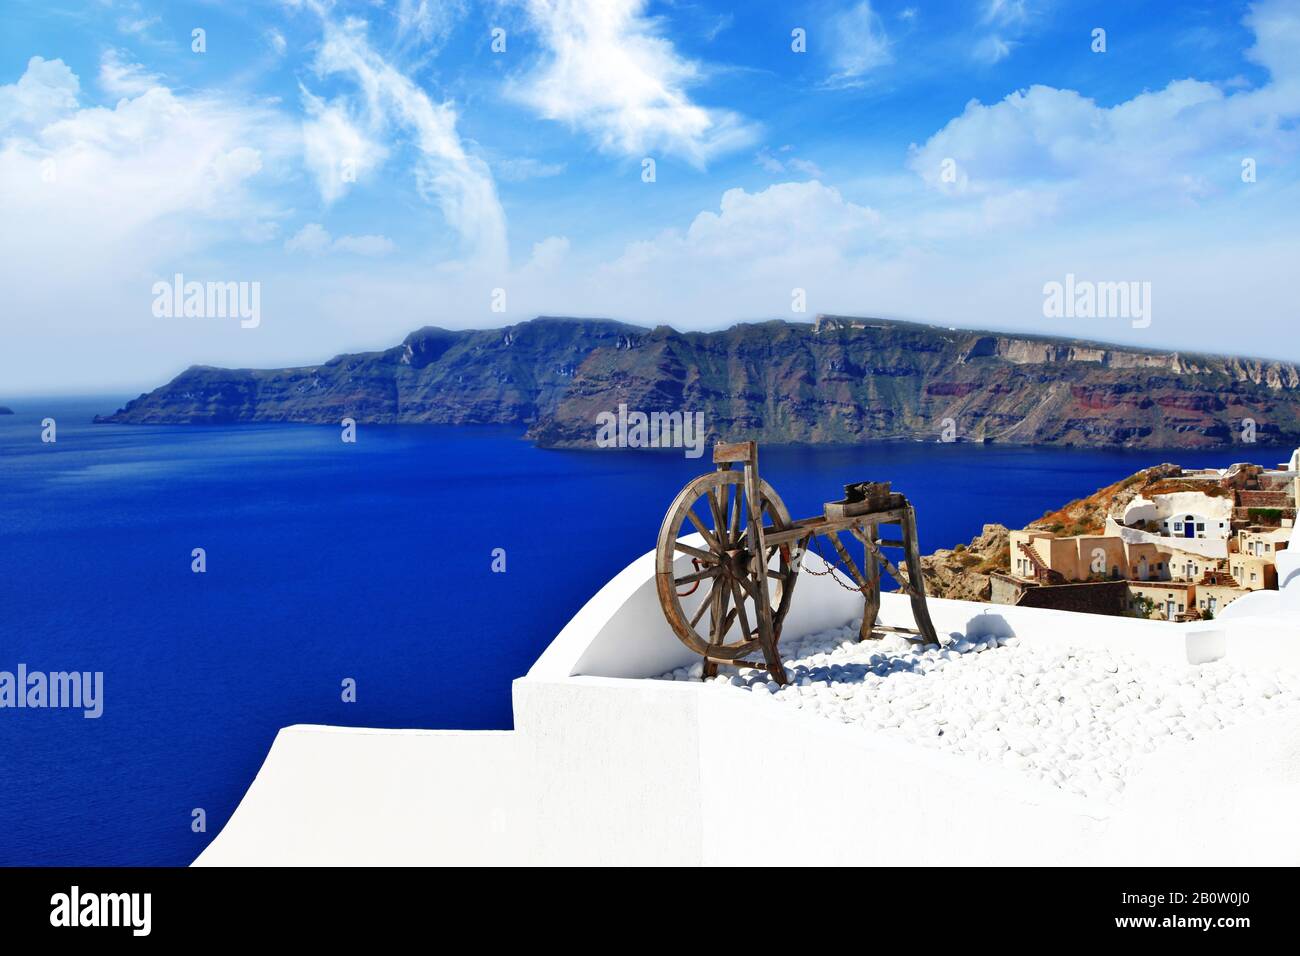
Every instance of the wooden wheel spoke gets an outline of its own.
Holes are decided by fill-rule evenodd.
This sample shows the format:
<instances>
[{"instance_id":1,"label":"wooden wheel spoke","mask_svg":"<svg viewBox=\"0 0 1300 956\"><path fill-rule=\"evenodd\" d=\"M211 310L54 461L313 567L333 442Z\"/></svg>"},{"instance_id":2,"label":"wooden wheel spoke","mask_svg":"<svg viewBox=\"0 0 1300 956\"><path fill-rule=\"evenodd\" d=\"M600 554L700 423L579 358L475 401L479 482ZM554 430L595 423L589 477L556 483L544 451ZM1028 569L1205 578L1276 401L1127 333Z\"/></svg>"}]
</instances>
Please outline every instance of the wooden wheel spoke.
<instances>
[{"instance_id":1,"label":"wooden wheel spoke","mask_svg":"<svg viewBox=\"0 0 1300 956\"><path fill-rule=\"evenodd\" d=\"M712 629L710 639L710 644L721 644L725 642L725 637L730 625L731 618L727 612L731 594L729 586L724 586L726 582L725 578L716 583L717 591L717 609L711 620Z\"/></svg>"},{"instance_id":2,"label":"wooden wheel spoke","mask_svg":"<svg viewBox=\"0 0 1300 956\"><path fill-rule=\"evenodd\" d=\"M691 556L714 565L719 565L719 558L717 554L699 549L676 540L674 543L675 550Z\"/></svg>"},{"instance_id":3,"label":"wooden wheel spoke","mask_svg":"<svg viewBox=\"0 0 1300 956\"><path fill-rule=\"evenodd\" d=\"M712 591L710 594L701 600L699 606L690 620L690 624L692 628L696 627L698 623L703 616L704 612L708 610L712 602Z\"/></svg>"},{"instance_id":4,"label":"wooden wheel spoke","mask_svg":"<svg viewBox=\"0 0 1300 956\"><path fill-rule=\"evenodd\" d=\"M710 530L706 529L704 525L695 514L693 508L686 511L686 516L705 540L709 547L716 552L720 553L725 550L713 535Z\"/></svg>"},{"instance_id":5,"label":"wooden wheel spoke","mask_svg":"<svg viewBox=\"0 0 1300 956\"><path fill-rule=\"evenodd\" d=\"M741 595L741 590L738 582L735 578L731 578L731 589L735 602L735 609L738 615L744 637L749 640L753 632L750 627L748 617L744 609L744 599Z\"/></svg>"},{"instance_id":6,"label":"wooden wheel spoke","mask_svg":"<svg viewBox=\"0 0 1300 956\"><path fill-rule=\"evenodd\" d=\"M714 489L706 494L714 523L714 533L723 550L729 546L725 513L725 507L719 500L719 495L723 489Z\"/></svg>"},{"instance_id":7,"label":"wooden wheel spoke","mask_svg":"<svg viewBox=\"0 0 1300 956\"><path fill-rule=\"evenodd\" d=\"M733 605L725 616L721 629L721 633L725 635L735 621L737 616L737 610Z\"/></svg>"},{"instance_id":8,"label":"wooden wheel spoke","mask_svg":"<svg viewBox=\"0 0 1300 956\"><path fill-rule=\"evenodd\" d=\"M674 584L679 587L683 585L690 584L708 578L713 577L720 573L720 567L715 565L674 579Z\"/></svg>"}]
</instances>

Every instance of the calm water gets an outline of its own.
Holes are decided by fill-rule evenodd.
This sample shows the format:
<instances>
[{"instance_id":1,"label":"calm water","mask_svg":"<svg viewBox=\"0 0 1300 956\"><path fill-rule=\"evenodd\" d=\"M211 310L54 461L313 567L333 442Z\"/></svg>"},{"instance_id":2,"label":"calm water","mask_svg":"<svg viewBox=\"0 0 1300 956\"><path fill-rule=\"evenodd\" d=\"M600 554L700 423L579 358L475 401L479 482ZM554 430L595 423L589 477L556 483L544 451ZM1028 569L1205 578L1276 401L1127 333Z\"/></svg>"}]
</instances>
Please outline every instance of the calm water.
<instances>
[{"instance_id":1,"label":"calm water","mask_svg":"<svg viewBox=\"0 0 1300 956\"><path fill-rule=\"evenodd\" d=\"M119 407L120 397L98 399L8 402L18 414L0 417L0 669L104 671L104 714L98 721L64 710L0 710L0 864L185 864L192 860L228 819L281 727L299 722L388 727L505 728L511 725L510 686L590 595L629 561L652 548L665 508L683 484L709 466L677 454L538 451L509 430L363 426L356 445L344 445L335 426L94 426L90 416ZM1010 449L938 444L898 444L848 449L764 449L760 467L797 517L818 512L850 480L887 478L916 503L923 550L965 542L988 520L1019 527L1053 507L1157 461L1223 465L1225 454ZM40 443L40 420L57 419L58 443ZM507 574L491 573L492 549L507 550ZM194 547L207 551L207 574L190 572ZM340 681L357 680L357 702L341 702ZM207 811L207 833L191 832L194 808Z\"/></svg>"}]
</instances>

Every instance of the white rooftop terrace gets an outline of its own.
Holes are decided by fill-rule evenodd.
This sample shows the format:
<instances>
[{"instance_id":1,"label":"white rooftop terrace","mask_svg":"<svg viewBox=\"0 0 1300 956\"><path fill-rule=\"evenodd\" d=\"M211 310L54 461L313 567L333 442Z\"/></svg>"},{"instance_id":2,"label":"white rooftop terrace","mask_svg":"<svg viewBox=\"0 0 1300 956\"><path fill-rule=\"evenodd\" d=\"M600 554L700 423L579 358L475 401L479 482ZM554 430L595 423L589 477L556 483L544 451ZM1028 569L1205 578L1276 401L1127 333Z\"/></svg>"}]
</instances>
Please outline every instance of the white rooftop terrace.
<instances>
[{"instance_id":1,"label":"white rooftop terrace","mask_svg":"<svg viewBox=\"0 0 1300 956\"><path fill-rule=\"evenodd\" d=\"M654 589L654 554L649 552L614 578L581 610L513 689L515 729L504 733L292 726L280 731L260 772L233 816L195 864L952 864L1300 864L1300 789L1300 713L1287 708L1159 746L1116 794L1075 793L1004 762L968 759L879 727L837 720L754 693L731 692L699 681L648 679L697 662L665 624ZM1203 666L1231 669L1258 683L1300 668L1300 543L1279 555L1280 592L1257 592L1234 601L1212 625L1190 625L931 599L931 614L945 643L1002 644L1053 657L1096 654L1098 662L1120 657L1135 671L1193 672ZM799 638L842 626L860 614L860 598L826 577L803 576L787 622L785 646L797 648ZM880 624L910 627L910 606L902 595L884 594Z\"/></svg>"}]
</instances>

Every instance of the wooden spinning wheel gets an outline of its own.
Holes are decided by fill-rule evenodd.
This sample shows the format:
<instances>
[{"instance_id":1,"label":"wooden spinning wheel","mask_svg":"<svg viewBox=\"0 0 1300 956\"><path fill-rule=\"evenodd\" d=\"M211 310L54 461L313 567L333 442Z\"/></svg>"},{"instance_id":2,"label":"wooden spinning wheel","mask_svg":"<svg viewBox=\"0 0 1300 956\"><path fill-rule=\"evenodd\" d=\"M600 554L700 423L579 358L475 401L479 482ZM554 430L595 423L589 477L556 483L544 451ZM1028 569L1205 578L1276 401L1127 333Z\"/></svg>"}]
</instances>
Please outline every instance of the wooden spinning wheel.
<instances>
[{"instance_id":1,"label":"wooden spinning wheel","mask_svg":"<svg viewBox=\"0 0 1300 956\"><path fill-rule=\"evenodd\" d=\"M681 642L704 658L704 676L715 676L720 663L737 664L757 649L776 683L787 682L777 647L807 545L816 534L830 539L843 568L865 598L860 638L872 637L880 604L880 574L882 567L911 598L917 629L880 628L914 634L926 642L938 642L926 605L912 508L901 494L891 492L888 484L862 483L846 486L846 500L826 504L825 514L793 522L780 495L758 476L756 444L720 443L713 452L717 470L693 480L676 496L661 527L656 552L656 582L658 595L668 623ZM859 570L838 536L846 531L863 544L865 573ZM908 572L904 575L882 552L882 548L900 548L906 552ZM881 525L899 525L903 540L879 539ZM682 536L698 535L698 543Z\"/></svg>"},{"instance_id":2,"label":"wooden spinning wheel","mask_svg":"<svg viewBox=\"0 0 1300 956\"><path fill-rule=\"evenodd\" d=\"M782 500L765 481L756 481L757 496L747 489L745 472L732 470L728 461L725 467L695 479L683 489L667 512L659 537L656 566L659 595L673 630L685 645L705 657L706 671L713 675L718 661L734 662L765 646L765 637L774 645L788 606L798 568L789 546L761 544L763 527L788 528L791 518ZM702 548L683 542L680 537L693 532L703 537ZM680 569L682 555L689 557L685 572Z\"/></svg>"}]
</instances>

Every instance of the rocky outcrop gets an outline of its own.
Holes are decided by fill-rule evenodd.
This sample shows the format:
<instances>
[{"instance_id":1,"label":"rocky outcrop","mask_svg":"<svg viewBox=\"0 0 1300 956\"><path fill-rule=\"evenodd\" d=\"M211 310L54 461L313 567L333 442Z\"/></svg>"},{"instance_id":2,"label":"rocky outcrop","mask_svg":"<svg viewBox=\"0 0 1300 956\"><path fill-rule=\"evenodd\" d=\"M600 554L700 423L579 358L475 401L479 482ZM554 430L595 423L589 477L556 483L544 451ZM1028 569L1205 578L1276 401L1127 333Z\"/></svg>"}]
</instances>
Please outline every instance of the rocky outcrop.
<instances>
[{"instance_id":1,"label":"rocky outcrop","mask_svg":"<svg viewBox=\"0 0 1300 956\"><path fill-rule=\"evenodd\" d=\"M920 558L927 596L975 601L989 601L991 596L990 574L996 571L1006 571L1009 567L1009 529L1000 524L985 524L981 533L971 540L970 545L959 545L953 549L941 549Z\"/></svg>"},{"instance_id":2,"label":"rocky outcrop","mask_svg":"<svg viewBox=\"0 0 1300 956\"><path fill-rule=\"evenodd\" d=\"M13 410L9 407L0 405L0 415L10 415L14 414Z\"/></svg>"},{"instance_id":3,"label":"rocky outcrop","mask_svg":"<svg viewBox=\"0 0 1300 956\"><path fill-rule=\"evenodd\" d=\"M599 415L623 404L634 411L701 412L710 440L747 438L780 443L858 443L886 440L941 440L1053 445L1157 447L1207 447L1231 444L1243 419L1251 418L1260 445L1300 442L1300 370L1287 363L1139 350L1079 341L950 329L887 320L820 317L814 325L773 321L739 325L717 332L679 332L665 325L650 329L609 321L542 318L497 330L461 331L426 327L386 351L339 356L319 366L276 370L230 370L196 366L102 420L112 422L335 422L346 416L365 422L510 424L527 428L529 437L545 447L594 446Z\"/></svg>"},{"instance_id":4,"label":"rocky outcrop","mask_svg":"<svg viewBox=\"0 0 1300 956\"><path fill-rule=\"evenodd\" d=\"M1168 479L1182 474L1182 467L1171 463L1164 463L1141 471L1045 514L1042 518L1030 523L1024 530L1046 531L1054 535L1100 534L1105 530L1107 516L1121 520L1128 505L1140 494L1158 493L1162 483ZM1183 491L1191 486L1181 485Z\"/></svg>"}]
</instances>

